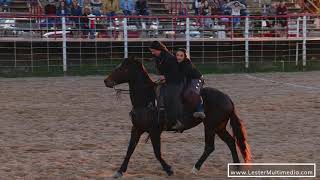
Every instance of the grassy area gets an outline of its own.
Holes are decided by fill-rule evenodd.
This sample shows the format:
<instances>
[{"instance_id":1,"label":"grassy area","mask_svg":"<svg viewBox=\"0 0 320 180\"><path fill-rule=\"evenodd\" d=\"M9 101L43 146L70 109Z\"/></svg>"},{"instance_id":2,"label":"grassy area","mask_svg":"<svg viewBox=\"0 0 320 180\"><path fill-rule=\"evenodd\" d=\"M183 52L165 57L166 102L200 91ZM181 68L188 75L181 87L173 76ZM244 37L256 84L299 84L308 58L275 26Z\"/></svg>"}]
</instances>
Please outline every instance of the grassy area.
<instances>
[{"instance_id":1,"label":"grassy area","mask_svg":"<svg viewBox=\"0 0 320 180\"><path fill-rule=\"evenodd\" d=\"M304 69L300 63L297 67L294 62L289 63L285 62L262 62L251 62L248 69L246 69L244 63L233 64L213 63L200 64L196 64L197 68L204 74L209 74L232 73L244 73L267 72L290 72L303 71L320 70L320 61L308 61L307 65ZM28 67L10 68L0 68L0 77L43 77L62 76L66 75L75 76L98 75L106 75L111 72L114 67L121 62L115 62L112 64L85 65L79 66L72 66L68 67L67 73L62 72L63 66L50 66L49 68L46 66L40 66L32 68ZM156 71L153 62L143 62L150 73L155 73Z\"/></svg>"}]
</instances>

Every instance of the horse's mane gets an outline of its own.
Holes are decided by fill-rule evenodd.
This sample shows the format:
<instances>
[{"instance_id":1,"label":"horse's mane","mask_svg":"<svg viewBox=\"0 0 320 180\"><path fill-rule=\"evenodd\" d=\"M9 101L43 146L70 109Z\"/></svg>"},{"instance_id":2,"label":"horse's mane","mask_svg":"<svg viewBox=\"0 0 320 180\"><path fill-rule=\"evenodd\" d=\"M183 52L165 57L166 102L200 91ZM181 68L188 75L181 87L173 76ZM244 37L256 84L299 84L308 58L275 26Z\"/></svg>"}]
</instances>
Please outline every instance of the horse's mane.
<instances>
[{"instance_id":1,"label":"horse's mane","mask_svg":"<svg viewBox=\"0 0 320 180\"><path fill-rule=\"evenodd\" d=\"M145 74L147 78L150 82L151 83L155 84L155 83L151 78L147 70L142 62L141 61L141 65L143 73Z\"/></svg>"}]
</instances>

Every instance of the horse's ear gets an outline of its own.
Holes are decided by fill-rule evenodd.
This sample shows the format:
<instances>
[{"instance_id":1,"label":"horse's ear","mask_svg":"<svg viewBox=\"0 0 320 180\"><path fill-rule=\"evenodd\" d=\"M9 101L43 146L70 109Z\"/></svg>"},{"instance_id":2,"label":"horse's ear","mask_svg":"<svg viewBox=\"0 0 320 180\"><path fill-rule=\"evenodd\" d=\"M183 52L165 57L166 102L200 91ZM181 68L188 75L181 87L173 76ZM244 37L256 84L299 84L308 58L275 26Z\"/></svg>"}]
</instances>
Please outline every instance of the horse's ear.
<instances>
[{"instance_id":1,"label":"horse's ear","mask_svg":"<svg viewBox=\"0 0 320 180\"><path fill-rule=\"evenodd\" d=\"M136 59L135 61L141 64L142 64L143 61L142 58L138 58L140 59Z\"/></svg>"},{"instance_id":2,"label":"horse's ear","mask_svg":"<svg viewBox=\"0 0 320 180\"><path fill-rule=\"evenodd\" d=\"M135 57L136 56L130 56L129 59L132 63L133 62L137 63L142 64L142 59L138 58L137 60Z\"/></svg>"}]
</instances>

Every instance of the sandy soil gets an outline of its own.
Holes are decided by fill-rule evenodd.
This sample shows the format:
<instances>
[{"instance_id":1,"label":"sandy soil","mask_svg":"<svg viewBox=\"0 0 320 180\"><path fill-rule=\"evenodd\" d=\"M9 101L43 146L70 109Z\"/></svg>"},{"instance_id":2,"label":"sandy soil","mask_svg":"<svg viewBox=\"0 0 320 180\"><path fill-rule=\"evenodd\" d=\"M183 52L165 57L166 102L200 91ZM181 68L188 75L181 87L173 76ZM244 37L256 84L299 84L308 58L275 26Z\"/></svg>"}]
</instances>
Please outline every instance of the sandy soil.
<instances>
[{"instance_id":1,"label":"sandy soil","mask_svg":"<svg viewBox=\"0 0 320 180\"><path fill-rule=\"evenodd\" d=\"M109 179L122 162L128 143L131 124L128 113L130 109L130 103L127 95L123 95L121 100L116 100L113 90L105 88L103 82L103 77L69 77L0 79L0 179ZM304 73L288 73L250 74L253 76L283 82L279 83L249 77L244 74L214 75L206 76L208 86L213 86L229 94L234 101L241 117L244 121L248 131L249 142L251 146L254 162L320 162L320 72L308 72ZM165 160L175 168L175 175L169 179L188 179L192 178L207 179L226 179L227 163L232 161L229 149L220 139L216 137L216 149L204 164L198 176L191 175L190 171L194 164L200 156L204 147L204 138L203 125L199 126L182 134L164 133L162 137L162 150ZM131 159L125 179L141 178L146 179L163 179L167 178L160 165L154 157L151 144L145 144L141 141ZM143 135L142 140L147 136Z\"/></svg>"}]
</instances>

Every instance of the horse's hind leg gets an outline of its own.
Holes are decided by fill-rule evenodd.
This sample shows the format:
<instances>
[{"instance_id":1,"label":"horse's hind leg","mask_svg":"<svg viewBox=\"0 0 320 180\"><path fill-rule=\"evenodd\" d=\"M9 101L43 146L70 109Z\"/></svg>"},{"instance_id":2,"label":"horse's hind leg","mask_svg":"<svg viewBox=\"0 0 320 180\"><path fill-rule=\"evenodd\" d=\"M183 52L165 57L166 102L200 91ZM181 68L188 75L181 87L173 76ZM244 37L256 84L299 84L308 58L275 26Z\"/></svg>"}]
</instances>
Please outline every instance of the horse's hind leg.
<instances>
[{"instance_id":1,"label":"horse's hind leg","mask_svg":"<svg viewBox=\"0 0 320 180\"><path fill-rule=\"evenodd\" d=\"M215 147L214 145L215 133L212 127L209 127L208 124L204 124L205 128L205 147L204 151L202 155L196 163L192 170L192 173L196 174L196 171L199 171L201 167L204 162L213 151L214 151Z\"/></svg>"},{"instance_id":2,"label":"horse's hind leg","mask_svg":"<svg viewBox=\"0 0 320 180\"><path fill-rule=\"evenodd\" d=\"M167 164L163 159L161 155L161 146L160 135L160 131L158 130L151 130L155 132L150 132L150 137L154 151L155 155L157 159L161 164L163 169L165 170L168 175L169 176L173 175L173 171L170 165Z\"/></svg>"},{"instance_id":3,"label":"horse's hind leg","mask_svg":"<svg viewBox=\"0 0 320 180\"><path fill-rule=\"evenodd\" d=\"M127 168L130 158L134 151L136 146L138 143L141 136L143 132L144 131L139 130L135 127L133 126L131 130L131 136L126 156L120 168L119 169L113 176L115 178L121 177L123 174L123 172L126 172Z\"/></svg>"},{"instance_id":4,"label":"horse's hind leg","mask_svg":"<svg viewBox=\"0 0 320 180\"><path fill-rule=\"evenodd\" d=\"M222 130L217 133L220 138L227 144L231 152L234 163L238 163L240 162L237 152L236 147L235 140L229 133L226 129L224 129Z\"/></svg>"}]
</instances>

